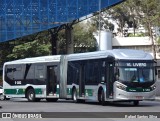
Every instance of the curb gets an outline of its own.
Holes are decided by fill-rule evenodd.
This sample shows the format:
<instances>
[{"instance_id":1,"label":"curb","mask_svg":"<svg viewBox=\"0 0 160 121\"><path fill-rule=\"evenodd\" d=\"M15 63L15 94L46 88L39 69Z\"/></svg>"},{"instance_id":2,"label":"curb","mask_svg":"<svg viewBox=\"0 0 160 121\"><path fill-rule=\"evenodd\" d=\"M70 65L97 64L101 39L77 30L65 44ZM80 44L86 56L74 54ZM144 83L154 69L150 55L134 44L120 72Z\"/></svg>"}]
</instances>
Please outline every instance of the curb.
<instances>
[{"instance_id":1,"label":"curb","mask_svg":"<svg viewBox=\"0 0 160 121\"><path fill-rule=\"evenodd\" d=\"M155 97L156 102L157 101L160 101L160 97L158 96L159 97Z\"/></svg>"}]
</instances>

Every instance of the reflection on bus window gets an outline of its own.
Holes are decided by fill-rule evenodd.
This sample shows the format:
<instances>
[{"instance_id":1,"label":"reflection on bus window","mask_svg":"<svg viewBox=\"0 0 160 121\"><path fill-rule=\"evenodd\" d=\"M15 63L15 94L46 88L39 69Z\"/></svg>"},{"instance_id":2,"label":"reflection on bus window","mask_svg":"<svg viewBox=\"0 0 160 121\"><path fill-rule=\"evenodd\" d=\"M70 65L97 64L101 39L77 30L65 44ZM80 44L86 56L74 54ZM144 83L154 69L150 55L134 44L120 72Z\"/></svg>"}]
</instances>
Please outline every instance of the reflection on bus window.
<instances>
[{"instance_id":1,"label":"reflection on bus window","mask_svg":"<svg viewBox=\"0 0 160 121\"><path fill-rule=\"evenodd\" d=\"M153 69L149 68L120 68L119 71L120 72L119 79L121 81L136 82L142 83L145 82L149 82L153 81Z\"/></svg>"}]
</instances>

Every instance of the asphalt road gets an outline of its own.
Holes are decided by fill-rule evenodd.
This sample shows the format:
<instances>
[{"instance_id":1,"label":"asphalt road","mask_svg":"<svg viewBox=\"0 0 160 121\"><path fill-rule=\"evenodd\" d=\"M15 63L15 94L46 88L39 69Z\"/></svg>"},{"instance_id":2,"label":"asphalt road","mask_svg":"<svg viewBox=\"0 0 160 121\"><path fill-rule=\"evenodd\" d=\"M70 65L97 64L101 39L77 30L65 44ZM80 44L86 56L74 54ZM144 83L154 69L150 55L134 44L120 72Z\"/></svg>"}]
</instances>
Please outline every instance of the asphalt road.
<instances>
[{"instance_id":1,"label":"asphalt road","mask_svg":"<svg viewBox=\"0 0 160 121\"><path fill-rule=\"evenodd\" d=\"M158 101L146 101L140 102L140 106L135 106L134 107L132 103L110 103L109 105L103 106L99 105L97 102L75 103L77 104L74 103L70 100L58 100L58 102L45 102L47 101L43 100L40 102L29 102L25 99L12 99L9 101L0 101L0 105L3 107L0 110L1 115L0 117L2 117L2 113L3 113L3 117L6 116L5 112L10 113L11 113L12 117L11 119L7 119L1 118L0 120L7 121L27 121L25 120L34 121L54 121L52 120L61 121L70 121L74 120L83 121L122 121L133 121L139 121L144 121L142 120L149 121L158 121L159 119L155 118L159 115L160 118L160 102ZM36 117L41 118L42 116L42 119L34 119L32 117ZM32 118L32 119L21 119L22 118Z\"/></svg>"}]
</instances>

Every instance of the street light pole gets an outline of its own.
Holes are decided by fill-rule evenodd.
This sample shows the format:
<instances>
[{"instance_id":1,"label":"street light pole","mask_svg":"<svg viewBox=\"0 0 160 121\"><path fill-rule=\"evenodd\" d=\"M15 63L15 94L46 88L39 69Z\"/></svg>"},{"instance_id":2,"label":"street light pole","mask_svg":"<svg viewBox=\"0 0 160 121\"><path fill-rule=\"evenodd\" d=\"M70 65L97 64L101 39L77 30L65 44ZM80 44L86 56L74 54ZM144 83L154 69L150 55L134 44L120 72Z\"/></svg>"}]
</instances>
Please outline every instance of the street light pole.
<instances>
[{"instance_id":1,"label":"street light pole","mask_svg":"<svg viewBox=\"0 0 160 121\"><path fill-rule=\"evenodd\" d=\"M100 51L101 38L101 0L99 0L99 49Z\"/></svg>"}]
</instances>

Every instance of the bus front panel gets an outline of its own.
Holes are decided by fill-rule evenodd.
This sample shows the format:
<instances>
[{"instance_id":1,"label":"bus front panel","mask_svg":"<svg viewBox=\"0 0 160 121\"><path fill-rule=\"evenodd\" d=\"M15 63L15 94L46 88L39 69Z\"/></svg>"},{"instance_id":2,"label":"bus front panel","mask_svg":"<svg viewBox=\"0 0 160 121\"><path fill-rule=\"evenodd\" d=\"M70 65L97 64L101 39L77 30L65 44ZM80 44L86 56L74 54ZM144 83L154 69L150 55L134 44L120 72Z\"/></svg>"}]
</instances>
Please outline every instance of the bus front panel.
<instances>
[{"instance_id":1,"label":"bus front panel","mask_svg":"<svg viewBox=\"0 0 160 121\"><path fill-rule=\"evenodd\" d=\"M146 62L148 61L135 61L131 62L119 62L118 65L118 78L116 82L114 84L114 99L119 100L154 100L155 98L155 84L154 67L154 62L152 61Z\"/></svg>"}]
</instances>

